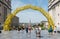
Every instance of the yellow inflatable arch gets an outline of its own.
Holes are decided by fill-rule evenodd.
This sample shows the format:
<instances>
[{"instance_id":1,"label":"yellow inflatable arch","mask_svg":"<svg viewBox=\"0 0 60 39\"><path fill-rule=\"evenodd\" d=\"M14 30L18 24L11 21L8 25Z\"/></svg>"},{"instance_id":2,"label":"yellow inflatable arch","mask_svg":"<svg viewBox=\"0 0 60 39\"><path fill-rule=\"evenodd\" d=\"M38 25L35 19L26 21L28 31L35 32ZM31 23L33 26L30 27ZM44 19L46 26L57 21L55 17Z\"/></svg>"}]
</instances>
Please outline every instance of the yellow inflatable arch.
<instances>
[{"instance_id":1,"label":"yellow inflatable arch","mask_svg":"<svg viewBox=\"0 0 60 39\"><path fill-rule=\"evenodd\" d=\"M20 7L16 9L13 13L9 14L4 24L3 29L5 31L6 31L10 30L10 26L12 18L19 12L27 9L31 9L39 11L47 18L49 24L48 29L51 25L54 30L54 23L51 16L50 15L50 14L40 7L29 5L25 5L27 6Z\"/></svg>"}]
</instances>

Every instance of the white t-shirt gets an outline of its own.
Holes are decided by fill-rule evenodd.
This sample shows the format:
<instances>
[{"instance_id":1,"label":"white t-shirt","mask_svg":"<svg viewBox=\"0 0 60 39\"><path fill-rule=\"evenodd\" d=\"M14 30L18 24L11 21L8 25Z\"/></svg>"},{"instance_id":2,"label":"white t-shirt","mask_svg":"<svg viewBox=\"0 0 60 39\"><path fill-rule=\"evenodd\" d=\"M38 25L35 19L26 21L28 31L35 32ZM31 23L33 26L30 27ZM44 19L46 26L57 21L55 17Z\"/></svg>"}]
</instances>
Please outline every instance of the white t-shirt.
<instances>
[{"instance_id":1,"label":"white t-shirt","mask_svg":"<svg viewBox=\"0 0 60 39\"><path fill-rule=\"evenodd\" d=\"M40 32L40 29L38 28L36 28L36 33Z\"/></svg>"},{"instance_id":2,"label":"white t-shirt","mask_svg":"<svg viewBox=\"0 0 60 39\"><path fill-rule=\"evenodd\" d=\"M54 28L54 32L55 31L58 29Z\"/></svg>"},{"instance_id":3,"label":"white t-shirt","mask_svg":"<svg viewBox=\"0 0 60 39\"><path fill-rule=\"evenodd\" d=\"M41 30L41 27L38 29Z\"/></svg>"}]
</instances>

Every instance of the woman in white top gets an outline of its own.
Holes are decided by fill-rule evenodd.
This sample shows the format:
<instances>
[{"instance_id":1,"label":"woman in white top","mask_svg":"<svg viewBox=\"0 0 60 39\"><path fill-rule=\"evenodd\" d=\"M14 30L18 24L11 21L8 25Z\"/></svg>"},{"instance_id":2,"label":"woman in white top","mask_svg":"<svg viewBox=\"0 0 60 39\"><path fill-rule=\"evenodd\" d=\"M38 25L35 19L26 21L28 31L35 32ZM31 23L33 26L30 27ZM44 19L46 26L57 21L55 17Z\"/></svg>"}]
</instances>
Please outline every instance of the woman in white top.
<instances>
[{"instance_id":1,"label":"woman in white top","mask_svg":"<svg viewBox=\"0 0 60 39\"><path fill-rule=\"evenodd\" d=\"M55 34L56 32L56 27L55 25L54 32Z\"/></svg>"}]
</instances>

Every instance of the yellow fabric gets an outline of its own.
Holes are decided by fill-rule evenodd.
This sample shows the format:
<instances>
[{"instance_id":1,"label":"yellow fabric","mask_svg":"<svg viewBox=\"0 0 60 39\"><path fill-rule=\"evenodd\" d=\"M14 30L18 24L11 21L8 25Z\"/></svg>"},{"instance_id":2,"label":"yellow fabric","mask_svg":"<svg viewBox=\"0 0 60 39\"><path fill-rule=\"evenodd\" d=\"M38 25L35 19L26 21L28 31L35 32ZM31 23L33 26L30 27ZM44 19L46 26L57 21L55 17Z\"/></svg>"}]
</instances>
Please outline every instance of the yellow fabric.
<instances>
[{"instance_id":1,"label":"yellow fabric","mask_svg":"<svg viewBox=\"0 0 60 39\"><path fill-rule=\"evenodd\" d=\"M11 23L12 18L19 12L30 8L31 9L39 11L47 18L49 24L48 29L50 28L50 24L53 28L54 30L54 23L50 14L43 9L43 8L35 6L29 5L27 5L22 7L16 8L16 10L14 12L9 15L8 16L4 24L3 29L3 30L7 30L7 32L10 28L9 27ZM6 25L7 25L7 26L6 27Z\"/></svg>"}]
</instances>

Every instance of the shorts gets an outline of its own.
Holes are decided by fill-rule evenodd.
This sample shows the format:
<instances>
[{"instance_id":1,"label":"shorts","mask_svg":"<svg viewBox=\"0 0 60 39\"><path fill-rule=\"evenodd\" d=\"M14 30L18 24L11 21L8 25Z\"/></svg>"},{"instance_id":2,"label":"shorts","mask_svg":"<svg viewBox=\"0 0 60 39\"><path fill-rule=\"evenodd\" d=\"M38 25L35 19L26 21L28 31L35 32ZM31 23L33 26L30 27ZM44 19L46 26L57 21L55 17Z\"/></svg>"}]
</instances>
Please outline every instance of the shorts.
<instances>
[{"instance_id":1,"label":"shorts","mask_svg":"<svg viewBox=\"0 0 60 39\"><path fill-rule=\"evenodd\" d=\"M53 32L56 33L56 31Z\"/></svg>"}]
</instances>

